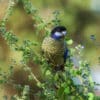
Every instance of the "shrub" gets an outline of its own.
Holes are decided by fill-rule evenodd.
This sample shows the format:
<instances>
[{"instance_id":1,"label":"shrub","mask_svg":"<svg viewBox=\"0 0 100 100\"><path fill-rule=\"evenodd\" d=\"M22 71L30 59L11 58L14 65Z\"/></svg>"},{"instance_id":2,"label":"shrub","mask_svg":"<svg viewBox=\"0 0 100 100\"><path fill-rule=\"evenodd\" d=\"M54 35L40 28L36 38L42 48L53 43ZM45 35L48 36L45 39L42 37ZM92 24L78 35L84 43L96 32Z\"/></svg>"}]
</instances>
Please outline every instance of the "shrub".
<instances>
[{"instance_id":1,"label":"shrub","mask_svg":"<svg viewBox=\"0 0 100 100\"><path fill-rule=\"evenodd\" d=\"M59 15L59 11L56 11L52 14L54 15L54 19L49 22L45 22L40 16L37 9L33 7L33 6L29 0L10 0L9 3L9 4L5 17L1 20L0 25L0 33L2 36L6 41L11 48L18 52L22 52L23 55L22 56L21 64L23 67L23 71L25 71L29 73L28 77L29 79L34 81L35 80L39 89L35 95L32 89L31 89L29 85L25 84L26 85L22 86L19 84L14 84L12 80L9 79L13 72L13 66L12 64L8 72L4 73L5 72L0 71L0 78L1 76L0 83L2 84L12 83L18 87L15 89L19 89L22 91L20 94L16 94L10 98L12 99L10 100L30 100L30 96L31 94L33 95L40 100L95 100L94 87L95 84L92 79L90 70L88 62L84 60L80 60L79 62L79 66L78 67L74 66L73 60L72 59L76 51L77 53L78 51L78 56L81 56L81 45L78 45L77 48L79 49L77 49L73 47L69 47L70 53L70 57L67 61L65 65L65 71L62 72L62 71L53 72L52 70L46 61L45 58L44 59L41 53L39 53L37 54L33 49L34 46L36 46L40 48L40 43L36 42L37 41L24 40L21 46L18 42L19 40L13 32L6 29L6 24L8 20L9 17L13 12L14 7L20 2L23 6L27 14L31 15L33 19L34 21L35 19L36 29L35 33L39 33L42 29L45 34L43 35L46 36L50 34L50 28L53 26L58 25L60 24ZM28 63L30 60L38 65L41 69L43 76L42 82L38 79L37 78L32 71L32 70L28 65ZM68 45L71 45L72 44L72 40L68 38L67 37L66 41ZM7 98L8 97L4 96L4 100L7 100Z\"/></svg>"}]
</instances>

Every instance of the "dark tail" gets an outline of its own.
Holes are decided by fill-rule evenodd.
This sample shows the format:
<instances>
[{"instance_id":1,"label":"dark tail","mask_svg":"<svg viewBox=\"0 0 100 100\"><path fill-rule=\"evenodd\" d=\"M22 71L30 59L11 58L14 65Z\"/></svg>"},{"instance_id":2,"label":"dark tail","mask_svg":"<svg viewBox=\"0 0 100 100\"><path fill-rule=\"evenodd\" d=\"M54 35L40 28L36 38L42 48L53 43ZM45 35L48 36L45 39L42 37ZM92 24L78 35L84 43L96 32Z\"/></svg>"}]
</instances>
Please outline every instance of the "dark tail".
<instances>
[{"instance_id":1,"label":"dark tail","mask_svg":"<svg viewBox=\"0 0 100 100\"><path fill-rule=\"evenodd\" d=\"M54 67L54 70L57 71L64 71L64 65L58 65Z\"/></svg>"}]
</instances>

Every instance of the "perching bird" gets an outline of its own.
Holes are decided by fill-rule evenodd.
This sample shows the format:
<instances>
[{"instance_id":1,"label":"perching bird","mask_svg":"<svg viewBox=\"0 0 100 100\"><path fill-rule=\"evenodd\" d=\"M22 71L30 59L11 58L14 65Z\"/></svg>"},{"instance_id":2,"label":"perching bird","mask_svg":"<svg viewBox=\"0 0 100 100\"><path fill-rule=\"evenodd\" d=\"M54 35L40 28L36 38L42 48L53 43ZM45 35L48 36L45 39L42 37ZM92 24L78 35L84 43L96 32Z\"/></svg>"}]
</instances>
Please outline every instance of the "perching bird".
<instances>
[{"instance_id":1,"label":"perching bird","mask_svg":"<svg viewBox=\"0 0 100 100\"><path fill-rule=\"evenodd\" d=\"M64 70L64 65L68 56L68 51L65 40L65 35L66 37L67 32L66 28L63 26L58 26L54 28L51 32L50 36L44 38L42 45L42 49L45 57L47 60L52 66L55 70Z\"/></svg>"}]
</instances>

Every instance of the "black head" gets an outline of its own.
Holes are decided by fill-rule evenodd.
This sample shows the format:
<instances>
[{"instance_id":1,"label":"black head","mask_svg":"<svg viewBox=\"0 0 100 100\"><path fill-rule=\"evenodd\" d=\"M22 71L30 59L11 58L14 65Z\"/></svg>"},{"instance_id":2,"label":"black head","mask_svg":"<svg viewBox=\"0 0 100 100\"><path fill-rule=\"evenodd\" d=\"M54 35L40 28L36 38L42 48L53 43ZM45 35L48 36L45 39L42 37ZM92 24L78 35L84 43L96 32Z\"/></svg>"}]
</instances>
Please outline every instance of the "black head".
<instances>
[{"instance_id":1,"label":"black head","mask_svg":"<svg viewBox=\"0 0 100 100\"><path fill-rule=\"evenodd\" d=\"M60 39L64 37L65 37L65 36L67 33L67 31L65 27L63 26L58 26L54 28L51 32L51 37L55 39Z\"/></svg>"}]
</instances>

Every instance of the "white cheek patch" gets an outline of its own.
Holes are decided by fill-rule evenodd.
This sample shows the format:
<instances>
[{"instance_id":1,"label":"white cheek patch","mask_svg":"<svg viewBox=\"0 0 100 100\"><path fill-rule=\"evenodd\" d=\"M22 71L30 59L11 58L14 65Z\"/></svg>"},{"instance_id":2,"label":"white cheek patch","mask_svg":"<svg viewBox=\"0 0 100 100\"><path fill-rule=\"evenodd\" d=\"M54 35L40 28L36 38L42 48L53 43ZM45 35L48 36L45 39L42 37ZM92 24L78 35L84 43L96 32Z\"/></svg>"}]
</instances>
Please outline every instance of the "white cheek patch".
<instances>
[{"instance_id":1,"label":"white cheek patch","mask_svg":"<svg viewBox=\"0 0 100 100\"><path fill-rule=\"evenodd\" d=\"M63 31L62 34L65 35L68 33L65 31Z\"/></svg>"},{"instance_id":2,"label":"white cheek patch","mask_svg":"<svg viewBox=\"0 0 100 100\"><path fill-rule=\"evenodd\" d=\"M61 36L63 35L59 32L55 32L55 35L57 36Z\"/></svg>"}]
</instances>

